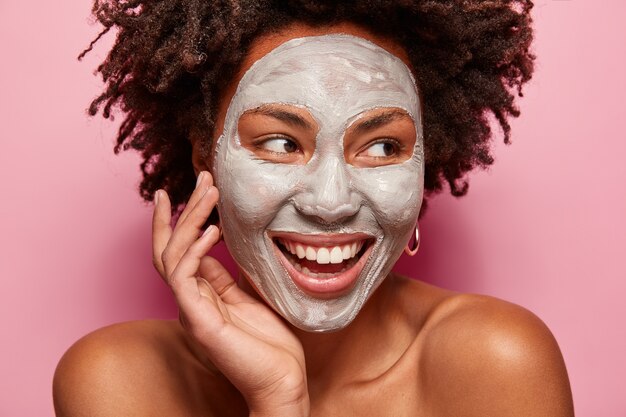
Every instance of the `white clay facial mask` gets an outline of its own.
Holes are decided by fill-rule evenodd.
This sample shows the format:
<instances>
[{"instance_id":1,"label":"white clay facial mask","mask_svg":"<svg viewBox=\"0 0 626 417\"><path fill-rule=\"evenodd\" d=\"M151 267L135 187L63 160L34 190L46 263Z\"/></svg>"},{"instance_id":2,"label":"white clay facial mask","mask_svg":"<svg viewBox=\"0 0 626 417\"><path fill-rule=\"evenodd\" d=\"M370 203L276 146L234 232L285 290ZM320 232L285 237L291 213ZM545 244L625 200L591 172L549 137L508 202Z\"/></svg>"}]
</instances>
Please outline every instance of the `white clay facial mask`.
<instances>
[{"instance_id":1,"label":"white clay facial mask","mask_svg":"<svg viewBox=\"0 0 626 417\"><path fill-rule=\"evenodd\" d=\"M225 242L242 272L270 306L296 327L311 331L328 331L340 329L348 325L389 272L409 239L418 216L422 198L424 169L419 96L411 72L400 59L378 46L362 38L338 34L293 39L279 46L256 62L243 76L228 108L223 133L218 140L213 164L216 184L220 192L219 211Z\"/></svg>"}]
</instances>

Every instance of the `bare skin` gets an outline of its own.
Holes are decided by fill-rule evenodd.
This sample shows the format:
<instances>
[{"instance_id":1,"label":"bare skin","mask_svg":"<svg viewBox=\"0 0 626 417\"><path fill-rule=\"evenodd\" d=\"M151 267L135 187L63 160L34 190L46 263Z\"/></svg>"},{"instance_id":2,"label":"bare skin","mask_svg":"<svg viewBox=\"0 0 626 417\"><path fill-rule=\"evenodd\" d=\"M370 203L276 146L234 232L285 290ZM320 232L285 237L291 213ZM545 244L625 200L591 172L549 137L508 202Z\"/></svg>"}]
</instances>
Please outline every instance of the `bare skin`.
<instances>
[{"instance_id":1,"label":"bare skin","mask_svg":"<svg viewBox=\"0 0 626 417\"><path fill-rule=\"evenodd\" d=\"M341 331L322 334L305 332L291 326L270 309L243 278L238 286L217 260L205 255L219 239L219 230L211 227L203 236L200 229L219 198L206 162L195 148L194 165L201 174L197 186L174 229L170 227L170 205L166 192L158 191L153 224L154 265L172 290L180 309L180 321L142 321L113 325L86 336L69 349L58 366L54 382L55 408L58 416L381 416L482 417L497 416L570 417L574 415L566 369L557 344L547 327L533 314L522 308L490 297L458 294L405 278L390 275L376 291L354 321ZM406 61L406 54L391 41L379 38L354 25L342 24L325 28L296 25L254 42L239 75L222 97L216 135L222 131L226 109L241 76L257 59L288 39L325 33L346 33L370 39ZM401 117L390 129L412 131ZM255 127L265 121L253 118ZM245 130L245 120L240 120L240 130ZM346 160L363 154L346 155ZM307 159L306 145L301 157Z\"/></svg>"}]
</instances>

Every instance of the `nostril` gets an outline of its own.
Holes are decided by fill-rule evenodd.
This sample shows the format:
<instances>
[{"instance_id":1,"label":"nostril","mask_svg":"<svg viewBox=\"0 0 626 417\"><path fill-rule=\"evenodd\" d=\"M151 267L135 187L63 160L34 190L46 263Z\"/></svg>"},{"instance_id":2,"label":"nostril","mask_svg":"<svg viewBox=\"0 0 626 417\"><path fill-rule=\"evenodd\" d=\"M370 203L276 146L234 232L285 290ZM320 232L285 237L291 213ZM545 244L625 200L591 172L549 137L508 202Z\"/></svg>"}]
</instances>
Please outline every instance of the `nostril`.
<instances>
[{"instance_id":1,"label":"nostril","mask_svg":"<svg viewBox=\"0 0 626 417\"><path fill-rule=\"evenodd\" d=\"M337 205L333 207L326 207L322 205L314 204L308 204L295 200L293 205L296 207L297 211L308 217L314 217L325 223L333 223L352 217L358 213L360 205L355 202L353 202Z\"/></svg>"},{"instance_id":2,"label":"nostril","mask_svg":"<svg viewBox=\"0 0 626 417\"><path fill-rule=\"evenodd\" d=\"M358 208L350 204L344 204L330 209L320 206L316 208L317 212L315 215L318 217L328 221L334 221L338 220L342 218L346 218L354 216L358 210Z\"/></svg>"},{"instance_id":3,"label":"nostril","mask_svg":"<svg viewBox=\"0 0 626 417\"><path fill-rule=\"evenodd\" d=\"M302 190L292 197L297 210L304 215L316 218L325 223L336 223L347 218L352 217L359 211L361 204L361 196L352 190L350 176L340 159L335 157L321 158L319 166L302 180Z\"/></svg>"}]
</instances>

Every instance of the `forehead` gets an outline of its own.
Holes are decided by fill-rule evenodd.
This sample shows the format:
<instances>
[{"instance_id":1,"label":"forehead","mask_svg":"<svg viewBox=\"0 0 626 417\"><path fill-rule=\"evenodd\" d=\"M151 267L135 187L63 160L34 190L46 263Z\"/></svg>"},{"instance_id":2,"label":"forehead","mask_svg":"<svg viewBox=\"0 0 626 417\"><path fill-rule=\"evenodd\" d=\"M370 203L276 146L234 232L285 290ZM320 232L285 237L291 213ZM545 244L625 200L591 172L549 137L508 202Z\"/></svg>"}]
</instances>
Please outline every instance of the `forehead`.
<instances>
[{"instance_id":1,"label":"forehead","mask_svg":"<svg viewBox=\"0 0 626 417\"><path fill-rule=\"evenodd\" d=\"M401 60L384 49L362 38L350 35L334 34L293 39L280 45L253 64L243 76L228 109L227 119L238 118L244 111L270 103L290 104L305 107L323 122L326 117L343 118L354 116L368 109L379 107L392 107L405 109L416 121L419 116L419 100L414 80L410 71Z\"/></svg>"}]
</instances>

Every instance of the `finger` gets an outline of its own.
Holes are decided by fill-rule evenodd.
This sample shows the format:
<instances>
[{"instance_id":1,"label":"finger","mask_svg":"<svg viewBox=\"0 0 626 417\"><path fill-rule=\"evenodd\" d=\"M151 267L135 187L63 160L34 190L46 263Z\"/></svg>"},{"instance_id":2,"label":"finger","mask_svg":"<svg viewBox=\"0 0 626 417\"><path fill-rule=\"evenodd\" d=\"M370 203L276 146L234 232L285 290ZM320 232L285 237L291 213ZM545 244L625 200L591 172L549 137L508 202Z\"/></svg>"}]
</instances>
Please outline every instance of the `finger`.
<instances>
[{"instance_id":1,"label":"finger","mask_svg":"<svg viewBox=\"0 0 626 417\"><path fill-rule=\"evenodd\" d=\"M198 287L196 277L200 265L201 259L207 251L211 249L219 239L219 233L216 226L211 225L200 238L191 245L185 252L169 277L168 281L181 307L184 308L183 303L196 302L201 295L198 291Z\"/></svg>"},{"instance_id":2,"label":"finger","mask_svg":"<svg viewBox=\"0 0 626 417\"><path fill-rule=\"evenodd\" d=\"M171 204L167 193L163 190L158 190L155 194L155 203L152 222L152 236L153 264L163 278L165 272L162 260L162 253L166 247L172 233L171 224Z\"/></svg>"},{"instance_id":3,"label":"finger","mask_svg":"<svg viewBox=\"0 0 626 417\"><path fill-rule=\"evenodd\" d=\"M219 297L226 303L231 304L242 302L258 302L254 298L249 295L238 286L232 276L217 259L207 256L201 258L198 271L200 276L206 280L211 286Z\"/></svg>"},{"instance_id":4,"label":"finger","mask_svg":"<svg viewBox=\"0 0 626 417\"><path fill-rule=\"evenodd\" d=\"M198 291L200 295L207 298L211 301L212 305L216 307L219 313L224 321L231 321L230 313L223 300L211 285L205 279L201 278L197 278L197 283Z\"/></svg>"},{"instance_id":5,"label":"finger","mask_svg":"<svg viewBox=\"0 0 626 417\"><path fill-rule=\"evenodd\" d=\"M211 185L204 193L193 209L189 211L187 216L183 221L179 221L173 231L165 249L162 254L162 259L166 275L171 274L185 252L197 239L202 227L216 204L219 196L217 189Z\"/></svg>"},{"instance_id":6,"label":"finger","mask_svg":"<svg viewBox=\"0 0 626 417\"><path fill-rule=\"evenodd\" d=\"M202 257L219 239L219 233L216 226L210 226L204 234L193 244L186 251L170 278L169 283L175 297L180 310L180 314L185 320L180 322L193 334L199 330L211 332L223 328L229 315L224 303L211 285L205 280L196 276Z\"/></svg>"},{"instance_id":7,"label":"finger","mask_svg":"<svg viewBox=\"0 0 626 417\"><path fill-rule=\"evenodd\" d=\"M178 219L179 223L185 220L190 212L196 205L202 197L205 189L213 185L213 179L211 175L208 171L201 171L198 175L195 188L186 205Z\"/></svg>"},{"instance_id":8,"label":"finger","mask_svg":"<svg viewBox=\"0 0 626 417\"><path fill-rule=\"evenodd\" d=\"M182 326L194 336L199 330L206 331L210 333L223 327L226 322L230 320L230 314L222 301L208 282L201 278L195 278L196 282L196 286L195 291L192 285L185 289L190 294L183 294L179 293L177 300L179 307L179 320ZM202 299L207 299L209 303L198 303Z\"/></svg>"}]
</instances>

